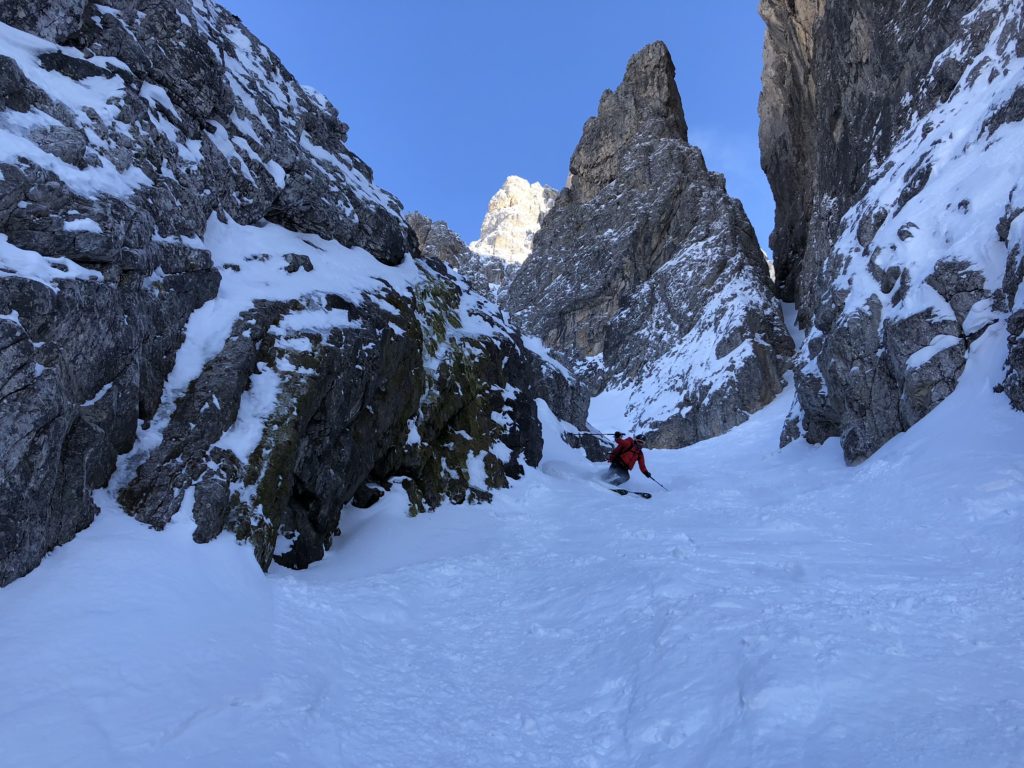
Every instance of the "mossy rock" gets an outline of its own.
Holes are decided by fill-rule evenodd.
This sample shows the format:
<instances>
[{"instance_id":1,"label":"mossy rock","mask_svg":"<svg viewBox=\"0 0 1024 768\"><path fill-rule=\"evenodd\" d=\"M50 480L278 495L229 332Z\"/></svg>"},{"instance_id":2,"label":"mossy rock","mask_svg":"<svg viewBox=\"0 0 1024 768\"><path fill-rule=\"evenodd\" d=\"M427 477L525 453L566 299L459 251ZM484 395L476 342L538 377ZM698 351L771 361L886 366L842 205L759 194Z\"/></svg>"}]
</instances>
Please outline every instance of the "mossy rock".
<instances>
[{"instance_id":1,"label":"mossy rock","mask_svg":"<svg viewBox=\"0 0 1024 768\"><path fill-rule=\"evenodd\" d=\"M402 482L402 486L407 494L409 501L408 513L409 517L414 517L420 514L427 512L428 508L424 501L422 492L416 482L410 478L405 478Z\"/></svg>"}]
</instances>

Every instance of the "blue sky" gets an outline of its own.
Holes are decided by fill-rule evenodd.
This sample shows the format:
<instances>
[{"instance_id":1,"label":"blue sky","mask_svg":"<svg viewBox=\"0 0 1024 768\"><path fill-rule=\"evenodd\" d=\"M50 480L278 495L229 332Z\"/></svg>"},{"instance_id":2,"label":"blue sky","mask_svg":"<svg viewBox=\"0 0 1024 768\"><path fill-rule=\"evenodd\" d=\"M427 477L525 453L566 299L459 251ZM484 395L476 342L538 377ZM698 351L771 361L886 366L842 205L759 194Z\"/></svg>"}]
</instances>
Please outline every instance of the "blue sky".
<instances>
[{"instance_id":1,"label":"blue sky","mask_svg":"<svg viewBox=\"0 0 1024 768\"><path fill-rule=\"evenodd\" d=\"M729 192L742 200L766 251L775 208L758 160L757 111L764 27L753 0L640 0L630 5L602 0L522 0L516 3L462 0L346 2L291 0L285 5L267 0L228 0L224 4L277 53L299 81L326 93L350 127L349 146L374 168L376 181L397 195L409 209L446 221L468 241L476 237L489 199L508 175L515 174L559 188L565 183L569 159L587 118L595 113L602 90L617 87L630 54L655 39L665 40L673 56L692 142L703 149L710 168L725 173Z\"/></svg>"}]
</instances>

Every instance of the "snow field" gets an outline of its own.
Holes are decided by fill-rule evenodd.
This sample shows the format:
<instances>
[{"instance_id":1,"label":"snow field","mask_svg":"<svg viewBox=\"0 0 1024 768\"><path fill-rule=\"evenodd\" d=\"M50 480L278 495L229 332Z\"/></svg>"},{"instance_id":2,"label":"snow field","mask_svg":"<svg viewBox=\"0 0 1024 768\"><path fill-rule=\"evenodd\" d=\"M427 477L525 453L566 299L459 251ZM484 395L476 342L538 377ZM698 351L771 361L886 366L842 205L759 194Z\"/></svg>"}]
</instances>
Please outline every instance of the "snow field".
<instances>
[{"instance_id":1,"label":"snow field","mask_svg":"<svg viewBox=\"0 0 1024 768\"><path fill-rule=\"evenodd\" d=\"M958 389L932 413L857 468L844 467L838 444L776 446L788 399L784 396L723 437L676 451L650 451L649 466L670 493L637 476L632 487L657 493L651 501L613 495L596 484L598 469L550 436L559 426L547 412L545 462L489 505L444 508L410 520L399 491L368 510L345 510L342 536L326 559L306 572L259 572L248 550L223 538L202 547L190 542L191 522L177 517L163 534L151 531L112 509L33 573L0 591L1 741L8 764L39 766L787 766L1021 766L1024 750L1024 419L992 392L1005 352L1005 330L1000 323L976 343Z\"/></svg>"}]
</instances>

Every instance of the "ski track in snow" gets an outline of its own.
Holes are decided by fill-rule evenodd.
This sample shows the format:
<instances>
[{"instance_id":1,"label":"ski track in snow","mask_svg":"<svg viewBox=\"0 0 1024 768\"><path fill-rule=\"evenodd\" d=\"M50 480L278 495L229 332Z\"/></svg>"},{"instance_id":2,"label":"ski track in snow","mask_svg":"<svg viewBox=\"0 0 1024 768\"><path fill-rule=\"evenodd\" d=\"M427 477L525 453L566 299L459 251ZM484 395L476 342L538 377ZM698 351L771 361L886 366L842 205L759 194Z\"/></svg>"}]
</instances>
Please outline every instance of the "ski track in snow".
<instances>
[{"instance_id":1,"label":"ski track in snow","mask_svg":"<svg viewBox=\"0 0 1024 768\"><path fill-rule=\"evenodd\" d=\"M486 506L453 507L409 520L398 492L369 510L345 511L342 536L324 561L305 572L258 572L248 549L225 539L195 546L189 523L177 519L161 534L111 510L31 574L0 591L0 741L4 765L21 766L800 766L1021 766L1024 761L1024 422L993 389L1006 348L1002 324L976 343L960 386L935 412L856 469L843 466L839 445L776 447L788 395L724 437L678 451L651 451L649 466L671 490L650 500L612 495L592 482L595 471L576 453L549 440L544 464ZM654 485L637 476L633 488Z\"/></svg>"}]
</instances>

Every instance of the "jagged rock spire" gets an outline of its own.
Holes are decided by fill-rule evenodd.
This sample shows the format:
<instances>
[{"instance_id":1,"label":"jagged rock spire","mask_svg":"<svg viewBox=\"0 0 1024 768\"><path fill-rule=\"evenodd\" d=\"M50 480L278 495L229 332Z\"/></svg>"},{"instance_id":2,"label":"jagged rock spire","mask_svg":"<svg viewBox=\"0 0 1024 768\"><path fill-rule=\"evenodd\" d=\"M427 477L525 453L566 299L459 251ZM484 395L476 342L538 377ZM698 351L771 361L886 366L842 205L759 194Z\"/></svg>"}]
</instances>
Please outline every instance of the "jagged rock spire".
<instances>
[{"instance_id":1,"label":"jagged rock spire","mask_svg":"<svg viewBox=\"0 0 1024 768\"><path fill-rule=\"evenodd\" d=\"M651 444L661 447L678 446L720 434L771 400L782 388L782 374L792 348L756 237L740 203L727 195L723 176L708 171L699 149L690 145L671 58L664 44L656 41L632 57L620 87L603 95L597 115L588 121L571 162L570 187L559 196L534 239L533 250L508 289L506 305L524 330L539 337L592 387L593 395L611 391L624 409L621 422L648 432Z\"/></svg>"},{"instance_id":2,"label":"jagged rock spire","mask_svg":"<svg viewBox=\"0 0 1024 768\"><path fill-rule=\"evenodd\" d=\"M687 142L688 132L680 96L675 81L675 67L666 45L659 40L646 46L630 58L623 80L616 90L603 92L597 116L589 119L584 127L582 138L570 161L570 188L574 198L580 201L589 200L598 190L617 177L622 153L640 138L669 138Z\"/></svg>"}]
</instances>

